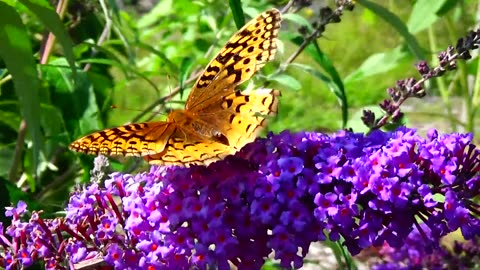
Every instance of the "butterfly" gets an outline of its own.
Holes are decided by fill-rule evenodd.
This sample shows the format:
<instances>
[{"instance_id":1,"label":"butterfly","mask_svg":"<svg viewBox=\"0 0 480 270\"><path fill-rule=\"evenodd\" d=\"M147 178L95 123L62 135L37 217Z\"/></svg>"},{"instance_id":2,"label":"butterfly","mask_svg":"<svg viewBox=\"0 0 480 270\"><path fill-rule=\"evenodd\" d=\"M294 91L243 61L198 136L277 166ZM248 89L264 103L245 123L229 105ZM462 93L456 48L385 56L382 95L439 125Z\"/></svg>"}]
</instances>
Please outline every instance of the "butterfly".
<instances>
[{"instance_id":1,"label":"butterfly","mask_svg":"<svg viewBox=\"0 0 480 270\"><path fill-rule=\"evenodd\" d=\"M236 153L245 145L253 141L258 133L266 124L265 116L277 114L279 94L279 90L264 89L248 92L242 92L235 88L248 79L267 62L273 59L277 49L276 43L281 21L280 11L271 8L250 21L231 37L227 43L207 66L194 85L186 101L185 108L171 111L165 121L137 123L130 124L93 133L72 142L69 147L73 151L96 155L100 154L107 155L141 156L151 164L174 165L188 166L193 164L206 165Z\"/></svg>"}]
</instances>

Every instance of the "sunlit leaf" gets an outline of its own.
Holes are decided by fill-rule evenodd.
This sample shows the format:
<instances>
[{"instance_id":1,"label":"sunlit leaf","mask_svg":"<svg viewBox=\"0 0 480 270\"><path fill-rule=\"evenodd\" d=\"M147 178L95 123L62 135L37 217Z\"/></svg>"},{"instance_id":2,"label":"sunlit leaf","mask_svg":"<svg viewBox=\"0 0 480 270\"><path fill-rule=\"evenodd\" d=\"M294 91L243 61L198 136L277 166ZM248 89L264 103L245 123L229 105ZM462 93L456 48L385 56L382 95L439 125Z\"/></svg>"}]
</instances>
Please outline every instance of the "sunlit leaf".
<instances>
[{"instance_id":1,"label":"sunlit leaf","mask_svg":"<svg viewBox=\"0 0 480 270\"><path fill-rule=\"evenodd\" d=\"M414 34L426 29L431 26L437 21L439 20L439 16L436 14L444 5L448 0L437 0L433 1L429 0L417 0L414 5L408 21L407 26L410 32L410 33Z\"/></svg>"},{"instance_id":2,"label":"sunlit leaf","mask_svg":"<svg viewBox=\"0 0 480 270\"><path fill-rule=\"evenodd\" d=\"M161 0L163 1L158 1L157 5L149 12L140 18L137 23L137 27L140 29L149 27L155 23L163 17L170 14L174 11L172 7L173 1L171 0Z\"/></svg>"},{"instance_id":3,"label":"sunlit leaf","mask_svg":"<svg viewBox=\"0 0 480 270\"><path fill-rule=\"evenodd\" d=\"M269 77L270 82L271 81L274 81L289 88L293 90L300 90L301 88L301 83L295 78L289 75L285 74L276 74L276 75Z\"/></svg>"},{"instance_id":4,"label":"sunlit leaf","mask_svg":"<svg viewBox=\"0 0 480 270\"><path fill-rule=\"evenodd\" d=\"M371 55L352 73L348 75L345 79L345 83L352 83L356 81L387 72L396 68L404 61L410 56L405 49L401 47L394 48L394 50L382 53L379 53Z\"/></svg>"},{"instance_id":5,"label":"sunlit leaf","mask_svg":"<svg viewBox=\"0 0 480 270\"><path fill-rule=\"evenodd\" d=\"M425 59L423 50L416 39L409 31L407 27L398 16L393 13L384 7L368 0L357 0L358 3L367 8L373 11L377 16L381 17L384 21L388 23L404 38L406 43L411 51L417 59Z\"/></svg>"}]
</instances>

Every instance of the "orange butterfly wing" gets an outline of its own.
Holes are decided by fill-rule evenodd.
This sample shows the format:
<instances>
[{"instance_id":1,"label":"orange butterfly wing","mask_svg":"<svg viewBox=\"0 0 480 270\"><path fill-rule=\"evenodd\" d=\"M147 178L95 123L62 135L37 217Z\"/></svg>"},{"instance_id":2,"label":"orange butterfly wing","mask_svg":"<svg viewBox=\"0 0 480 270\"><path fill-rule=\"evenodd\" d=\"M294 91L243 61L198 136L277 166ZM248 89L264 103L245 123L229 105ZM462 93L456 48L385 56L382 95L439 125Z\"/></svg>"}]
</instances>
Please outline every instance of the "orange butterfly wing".
<instances>
[{"instance_id":1,"label":"orange butterfly wing","mask_svg":"<svg viewBox=\"0 0 480 270\"><path fill-rule=\"evenodd\" d=\"M206 107L209 107L211 103L221 101L221 98L230 95L235 91L235 87L252 77L255 72L265 65L265 63L273 59L277 50L276 42L281 22L281 16L279 11L275 9L271 9L261 14L242 27L227 43L213 60L208 64L203 73L198 79L194 85L187 100L185 108L191 111L198 111Z\"/></svg>"},{"instance_id":2,"label":"orange butterfly wing","mask_svg":"<svg viewBox=\"0 0 480 270\"><path fill-rule=\"evenodd\" d=\"M245 145L253 141L256 137L258 133L266 124L266 120L264 116L277 114L278 105L278 99L280 92L276 90L262 89L248 94L242 93L237 91L223 99L221 110L212 111L212 114L203 114L201 119L215 127L220 127L219 131L227 140L225 143L220 140L196 140L183 134L179 134L171 137L162 153L146 156L145 160L152 164L173 164L177 165L194 164L208 164L221 159L238 151Z\"/></svg>"},{"instance_id":3,"label":"orange butterfly wing","mask_svg":"<svg viewBox=\"0 0 480 270\"><path fill-rule=\"evenodd\" d=\"M166 143L175 131L175 124L164 122L148 122L144 123L131 124L115 128L107 129L97 132L91 134L76 140L69 145L70 149L78 152L95 155L101 154L106 155L141 156L149 155L162 152L165 148Z\"/></svg>"},{"instance_id":4,"label":"orange butterfly wing","mask_svg":"<svg viewBox=\"0 0 480 270\"><path fill-rule=\"evenodd\" d=\"M274 8L263 13L248 23L234 35L220 52L210 63L194 85L186 103L185 110L176 110L170 113L166 122L153 122L127 125L90 134L73 142L70 146L72 150L89 154L144 156L147 161L153 164L182 165L197 164L207 164L234 153L246 144L254 140L258 132L265 124L264 116L276 114L279 92L275 90L258 91L248 94L239 93L234 87L251 78L258 69L273 58L276 51L276 42L281 20L279 11Z\"/></svg>"},{"instance_id":5,"label":"orange butterfly wing","mask_svg":"<svg viewBox=\"0 0 480 270\"><path fill-rule=\"evenodd\" d=\"M249 22L234 35L210 63L194 85L187 100L185 111L191 112L198 121L197 133L214 129L228 140L221 142L209 139L209 134L204 134L203 139L197 140L183 134L171 137L164 153L146 156L145 160L152 164L207 164L233 154L239 150L246 144L253 141L258 133L266 124L264 116L277 114L279 91L266 89L262 91L256 91L249 94L244 94L235 89L236 86L251 78L256 71L273 58L277 50L276 43L281 20L280 12L274 8L263 13ZM188 127L179 124L180 130Z\"/></svg>"}]
</instances>

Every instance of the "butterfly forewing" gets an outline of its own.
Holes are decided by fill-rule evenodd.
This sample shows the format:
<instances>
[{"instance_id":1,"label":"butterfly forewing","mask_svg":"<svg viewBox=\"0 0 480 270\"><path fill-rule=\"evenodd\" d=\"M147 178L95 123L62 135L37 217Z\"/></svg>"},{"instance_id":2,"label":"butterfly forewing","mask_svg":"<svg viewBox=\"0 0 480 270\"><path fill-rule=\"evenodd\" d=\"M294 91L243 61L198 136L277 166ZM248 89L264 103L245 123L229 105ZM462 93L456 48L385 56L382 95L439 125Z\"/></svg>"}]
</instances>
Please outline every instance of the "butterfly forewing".
<instances>
[{"instance_id":1,"label":"butterfly forewing","mask_svg":"<svg viewBox=\"0 0 480 270\"><path fill-rule=\"evenodd\" d=\"M194 85L186 103L186 109L192 111L196 111L208 106L212 103L234 92L236 86L251 78L255 72L267 62L273 59L277 49L276 44L281 21L280 12L274 8L263 13L249 22L236 33L221 50L216 57L212 60Z\"/></svg>"},{"instance_id":2,"label":"butterfly forewing","mask_svg":"<svg viewBox=\"0 0 480 270\"><path fill-rule=\"evenodd\" d=\"M164 122L150 122L146 123L131 124L119 127L96 132L79 139L70 144L70 149L79 152L96 155L100 154L107 155L142 156L158 153L163 151L167 142L171 135L175 130L175 124Z\"/></svg>"}]
</instances>

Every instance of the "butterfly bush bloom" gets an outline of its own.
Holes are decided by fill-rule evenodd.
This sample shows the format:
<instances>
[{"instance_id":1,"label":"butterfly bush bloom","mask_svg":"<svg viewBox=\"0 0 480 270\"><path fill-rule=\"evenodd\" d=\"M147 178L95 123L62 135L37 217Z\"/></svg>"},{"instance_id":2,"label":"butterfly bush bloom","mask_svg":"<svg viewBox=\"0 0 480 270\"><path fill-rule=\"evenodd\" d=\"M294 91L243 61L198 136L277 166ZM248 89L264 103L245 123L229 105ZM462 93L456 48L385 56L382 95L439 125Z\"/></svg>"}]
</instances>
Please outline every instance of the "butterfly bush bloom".
<instances>
[{"instance_id":1,"label":"butterfly bush bloom","mask_svg":"<svg viewBox=\"0 0 480 270\"><path fill-rule=\"evenodd\" d=\"M471 135L461 134L440 135L434 130L429 132L427 139L421 138L413 129L401 128L393 132L374 131L368 135L342 132L329 136L317 133L291 133L287 131L259 139L243 148L241 152L206 167L194 166L190 168L168 167L151 167L150 171L134 175L113 173L102 187L97 181L83 189L76 190L71 196L64 219L44 220L35 212L28 223L23 223L17 217L25 211L23 204L8 210L14 221L3 233L0 238L7 251L3 256L3 265L10 269L42 258L49 269L64 268L98 258L117 269L170 269L207 268L229 269L232 264L241 269L260 269L268 256L273 256L285 268L300 268L312 242L327 240L340 241L354 255L371 246L381 246L386 243L393 248L404 246L413 230L417 231L426 247L435 248L440 237L459 229L467 240L480 235L479 208L473 199L479 192L479 152L471 142Z\"/></svg>"},{"instance_id":2,"label":"butterfly bush bloom","mask_svg":"<svg viewBox=\"0 0 480 270\"><path fill-rule=\"evenodd\" d=\"M386 243L378 252L383 261L373 264L372 270L397 270L420 269L454 269L465 270L478 268L478 259L480 255L480 251L479 238L477 237L471 240L463 242L459 242L455 241L452 249L442 245L433 249L431 245L425 245L424 238L418 229L414 229L409 235L405 241L404 245L398 248L392 248ZM423 229L427 229L426 224L419 226Z\"/></svg>"}]
</instances>

